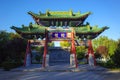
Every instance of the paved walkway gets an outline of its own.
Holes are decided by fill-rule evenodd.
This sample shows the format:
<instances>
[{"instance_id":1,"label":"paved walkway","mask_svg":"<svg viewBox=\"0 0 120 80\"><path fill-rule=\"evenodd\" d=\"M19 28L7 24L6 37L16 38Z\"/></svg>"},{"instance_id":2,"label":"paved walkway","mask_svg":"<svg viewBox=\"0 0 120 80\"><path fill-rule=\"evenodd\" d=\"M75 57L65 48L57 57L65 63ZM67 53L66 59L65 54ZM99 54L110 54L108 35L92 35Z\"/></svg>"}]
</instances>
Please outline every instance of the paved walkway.
<instances>
[{"instance_id":1,"label":"paved walkway","mask_svg":"<svg viewBox=\"0 0 120 80\"><path fill-rule=\"evenodd\" d=\"M33 65L30 67L22 67L14 69L10 71L6 71L0 70L0 80L91 80L89 79L94 80L120 80L120 76L119 78L120 73L119 72L115 73L117 72L110 72L106 69L98 66L95 66L97 67L93 69L93 68L91 69L87 64L85 65L79 65L78 69L76 70L68 65L62 64L64 65L55 65L48 67L50 68L45 69L41 68L41 65Z\"/></svg>"},{"instance_id":2,"label":"paved walkway","mask_svg":"<svg viewBox=\"0 0 120 80\"><path fill-rule=\"evenodd\" d=\"M64 72L75 72L88 71L103 71L108 69L98 66L94 67L92 67L87 64L82 65L78 65L78 68L72 67L68 64L58 64L52 65L48 67L44 68L39 64L32 64L31 66L27 67L21 67L11 70L14 71L37 71L46 72L44 71L51 72L57 72L55 71Z\"/></svg>"}]
</instances>

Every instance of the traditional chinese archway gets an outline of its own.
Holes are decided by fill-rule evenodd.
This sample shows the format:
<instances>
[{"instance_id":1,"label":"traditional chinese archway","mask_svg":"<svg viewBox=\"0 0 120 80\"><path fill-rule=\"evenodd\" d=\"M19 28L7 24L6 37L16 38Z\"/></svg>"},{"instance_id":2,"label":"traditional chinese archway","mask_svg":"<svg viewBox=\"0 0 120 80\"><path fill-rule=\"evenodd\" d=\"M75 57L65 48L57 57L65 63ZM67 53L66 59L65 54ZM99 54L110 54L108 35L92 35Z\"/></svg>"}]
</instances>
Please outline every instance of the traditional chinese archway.
<instances>
[{"instance_id":1,"label":"traditional chinese archway","mask_svg":"<svg viewBox=\"0 0 120 80\"><path fill-rule=\"evenodd\" d=\"M68 11L51 11L47 10L46 13L41 13L41 12L38 14L32 12L28 12L33 18L35 20L35 24L30 23L29 26L26 26L22 25L22 28L19 28L14 26L10 27L13 29L24 38L28 39L28 43L26 51L26 57L25 55L24 65L27 66L28 66L28 62L30 65L31 61L31 51L30 47L31 43L31 40L36 39L43 38L41 39L45 38L44 45L43 63L43 67L46 67L47 65L46 55L48 54L48 42L53 41L63 41L61 40L71 41L71 54L74 58L74 60L73 62L76 68L77 68L77 59L76 55L75 42L78 40L74 37L78 36L77 37L83 40L87 40L88 44L88 55L91 54L94 58L94 65L96 64L95 60L94 53L92 46L92 39L94 39L95 38L105 30L109 28L105 26L105 27L100 28L97 26L89 26L91 25L87 22L88 23L84 24L85 19L92 13L88 12L87 12L83 14L79 13L81 12L73 13L72 10Z\"/></svg>"},{"instance_id":2,"label":"traditional chinese archway","mask_svg":"<svg viewBox=\"0 0 120 80\"><path fill-rule=\"evenodd\" d=\"M48 54L48 49L46 48L48 48L47 44L49 43L47 42L53 41L57 41L55 40L60 41L64 41L62 40L66 41L64 40L69 41L71 41L71 56L75 58L73 59L72 60L70 64L74 64L71 66L75 66L77 69L77 60L76 53L75 44L74 37L75 39L74 29L73 28L63 29L66 30L66 32L58 31L57 32L55 31L59 29L60 28L56 29L55 29L47 28L45 31L45 44L44 48L43 61L43 67L47 67L45 66L49 64L47 60L46 59L46 54ZM69 31L68 33L67 31L68 29Z\"/></svg>"}]
</instances>

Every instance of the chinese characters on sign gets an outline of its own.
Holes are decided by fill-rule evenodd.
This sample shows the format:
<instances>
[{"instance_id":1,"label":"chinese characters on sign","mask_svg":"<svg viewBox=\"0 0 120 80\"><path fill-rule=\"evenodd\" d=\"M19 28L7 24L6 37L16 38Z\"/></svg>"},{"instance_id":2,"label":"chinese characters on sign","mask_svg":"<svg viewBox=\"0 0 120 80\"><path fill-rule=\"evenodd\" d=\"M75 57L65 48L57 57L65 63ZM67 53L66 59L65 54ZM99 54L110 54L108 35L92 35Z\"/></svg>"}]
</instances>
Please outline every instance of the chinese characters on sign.
<instances>
[{"instance_id":1,"label":"chinese characters on sign","mask_svg":"<svg viewBox=\"0 0 120 80\"><path fill-rule=\"evenodd\" d=\"M71 38L71 33L61 32L51 32L53 33L49 33L49 38L51 38L56 39L54 38L60 39L65 38L63 39L67 38Z\"/></svg>"},{"instance_id":2,"label":"chinese characters on sign","mask_svg":"<svg viewBox=\"0 0 120 80\"><path fill-rule=\"evenodd\" d=\"M66 32L55 32L53 33L52 34L52 38L66 38L67 36L66 37Z\"/></svg>"}]
</instances>

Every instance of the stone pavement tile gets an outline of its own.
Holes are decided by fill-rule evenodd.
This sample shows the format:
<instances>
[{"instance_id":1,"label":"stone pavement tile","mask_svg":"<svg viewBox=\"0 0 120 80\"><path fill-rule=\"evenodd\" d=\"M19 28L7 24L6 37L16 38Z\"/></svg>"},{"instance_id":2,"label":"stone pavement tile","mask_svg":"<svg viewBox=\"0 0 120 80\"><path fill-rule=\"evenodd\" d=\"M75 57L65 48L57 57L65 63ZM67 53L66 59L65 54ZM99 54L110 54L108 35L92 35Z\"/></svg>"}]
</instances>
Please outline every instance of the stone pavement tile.
<instances>
[{"instance_id":1,"label":"stone pavement tile","mask_svg":"<svg viewBox=\"0 0 120 80\"><path fill-rule=\"evenodd\" d=\"M114 79L118 80L120 79L116 79L120 77L118 76L114 76L116 75L112 74L106 70L102 70L105 68L103 68L99 66L98 66L93 70L89 70L89 66L87 65L79 65L78 69L79 70L75 72L67 71L68 68L69 69L74 69L68 65L60 65L62 66L58 65L50 66L51 67L47 69L50 70L50 69L54 70L54 69L57 71L38 71L40 70L39 66L40 67L39 65L34 65L28 68L24 68L23 66L23 70L25 69L32 70L34 71L18 71L14 69L15 70L8 71L4 71L0 72L1 73L0 76L0 80L91 80L89 79L94 80L110 80L108 79L112 80L112 78L107 77L110 75L117 78ZM82 69L87 69L82 71L81 71ZM21 68L16 68L19 69L21 70ZM64 71L65 69L66 71Z\"/></svg>"},{"instance_id":2,"label":"stone pavement tile","mask_svg":"<svg viewBox=\"0 0 120 80\"><path fill-rule=\"evenodd\" d=\"M72 67L68 64L54 65L44 68L39 64L33 64L29 67L22 67L24 66L10 70L13 71L31 71L29 72L34 71L41 71L46 72L44 71L53 72L58 72L56 71L63 72L75 72L88 71L100 71L103 70L101 71L106 70L108 69L98 66L94 67L94 68L89 66L88 64L82 65L78 65L78 68Z\"/></svg>"},{"instance_id":3,"label":"stone pavement tile","mask_svg":"<svg viewBox=\"0 0 120 80\"><path fill-rule=\"evenodd\" d=\"M120 72L116 71L106 71L106 73L104 73L105 77L104 80L120 80Z\"/></svg>"},{"instance_id":4,"label":"stone pavement tile","mask_svg":"<svg viewBox=\"0 0 120 80\"><path fill-rule=\"evenodd\" d=\"M87 71L83 72L31 72L27 74L26 74L23 76L19 77L20 80L91 80L89 79L94 80L103 80L104 78L104 77L97 73L97 74L93 71Z\"/></svg>"}]
</instances>

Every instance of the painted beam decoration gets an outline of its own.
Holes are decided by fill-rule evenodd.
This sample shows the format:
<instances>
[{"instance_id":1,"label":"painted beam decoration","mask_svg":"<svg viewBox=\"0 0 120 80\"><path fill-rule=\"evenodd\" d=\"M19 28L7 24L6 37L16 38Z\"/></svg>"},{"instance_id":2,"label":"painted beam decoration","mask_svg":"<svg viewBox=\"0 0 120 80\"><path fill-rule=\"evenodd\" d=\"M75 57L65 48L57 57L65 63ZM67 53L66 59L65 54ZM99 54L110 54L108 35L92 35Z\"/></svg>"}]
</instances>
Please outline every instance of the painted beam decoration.
<instances>
[{"instance_id":1,"label":"painted beam decoration","mask_svg":"<svg viewBox=\"0 0 120 80\"><path fill-rule=\"evenodd\" d=\"M45 45L45 41L43 40L30 40L31 44L31 46L44 46Z\"/></svg>"},{"instance_id":2,"label":"painted beam decoration","mask_svg":"<svg viewBox=\"0 0 120 80\"><path fill-rule=\"evenodd\" d=\"M56 40L66 39L70 39L71 37L71 33L69 32L50 32L48 33L49 37L49 40L55 40L58 39Z\"/></svg>"}]
</instances>

